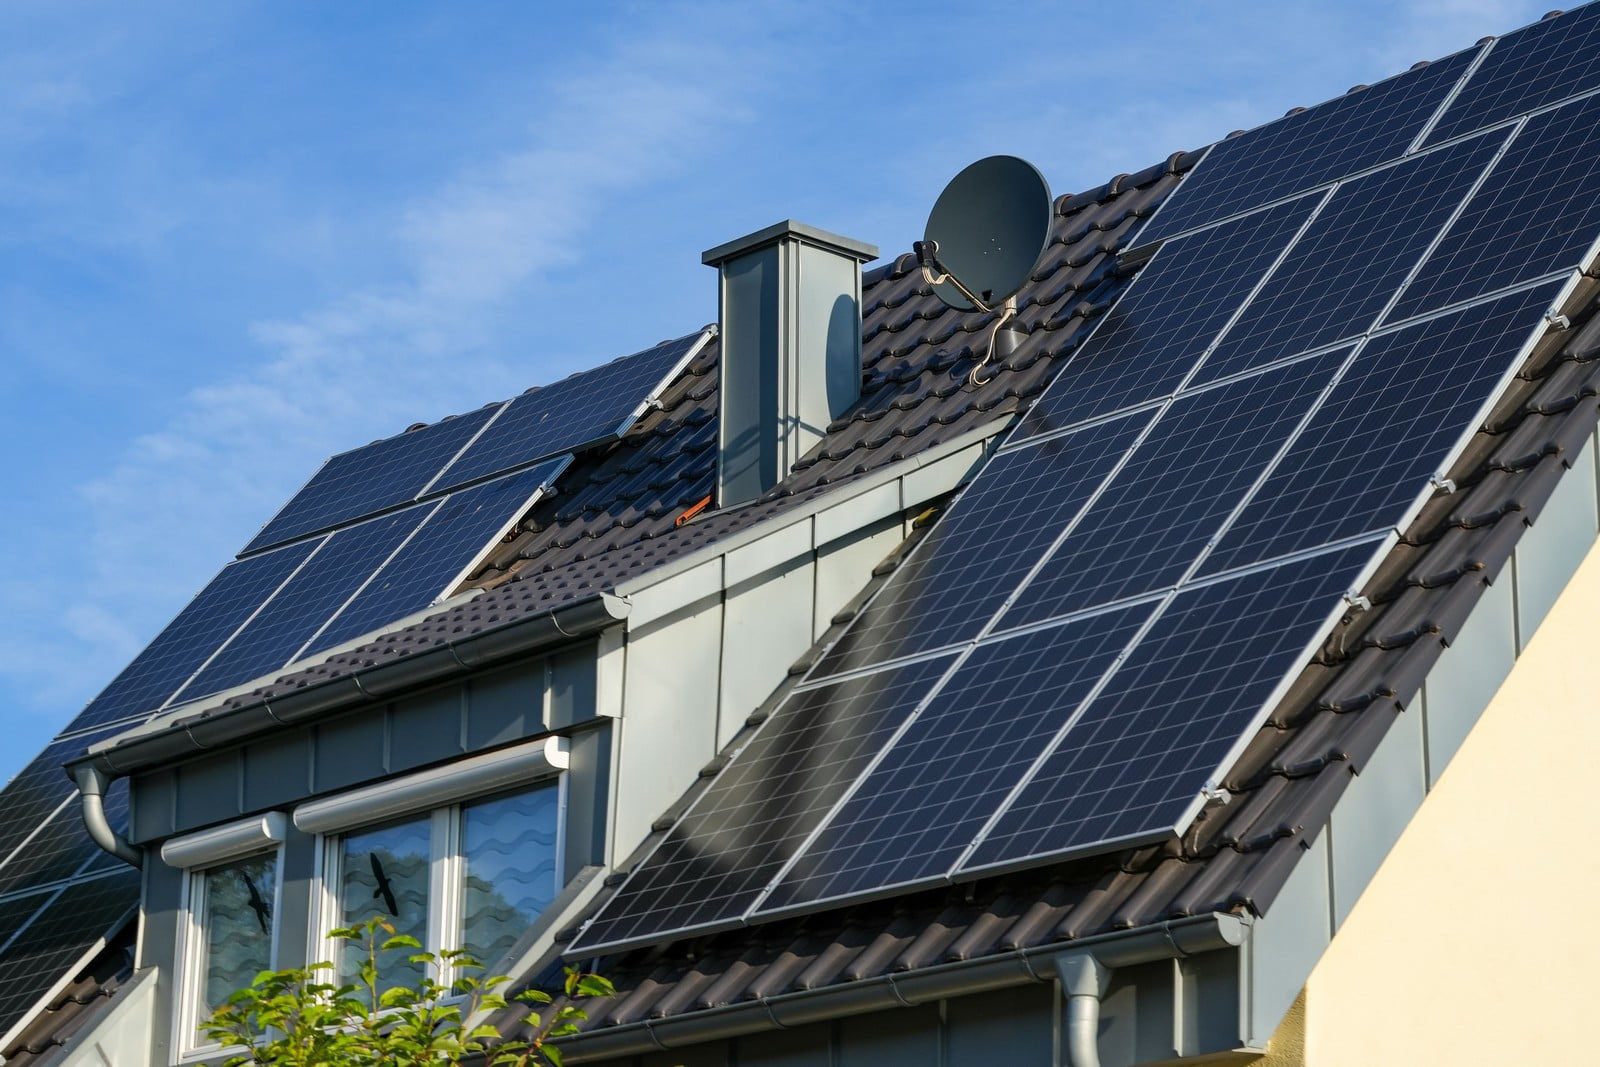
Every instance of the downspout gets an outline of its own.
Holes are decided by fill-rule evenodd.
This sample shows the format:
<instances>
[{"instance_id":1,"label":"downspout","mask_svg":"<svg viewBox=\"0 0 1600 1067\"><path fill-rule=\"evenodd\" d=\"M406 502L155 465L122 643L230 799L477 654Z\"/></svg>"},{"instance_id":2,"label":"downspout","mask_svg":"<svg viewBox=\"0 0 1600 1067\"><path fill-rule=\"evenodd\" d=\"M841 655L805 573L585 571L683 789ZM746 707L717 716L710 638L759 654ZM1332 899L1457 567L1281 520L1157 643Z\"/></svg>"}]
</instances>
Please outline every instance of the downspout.
<instances>
[{"instance_id":1,"label":"downspout","mask_svg":"<svg viewBox=\"0 0 1600 1067\"><path fill-rule=\"evenodd\" d=\"M142 868L144 855L143 850L135 846L113 829L105 815L103 799L111 780L102 770L90 762L73 766L72 773L80 793L82 817L88 833L98 847L136 868Z\"/></svg>"},{"instance_id":2,"label":"downspout","mask_svg":"<svg viewBox=\"0 0 1600 1067\"><path fill-rule=\"evenodd\" d=\"M1069 1067L1100 1067L1098 1044L1101 1001L1109 986L1111 971L1090 952L1063 954L1055 959L1063 995L1067 998L1066 1041Z\"/></svg>"}]
</instances>

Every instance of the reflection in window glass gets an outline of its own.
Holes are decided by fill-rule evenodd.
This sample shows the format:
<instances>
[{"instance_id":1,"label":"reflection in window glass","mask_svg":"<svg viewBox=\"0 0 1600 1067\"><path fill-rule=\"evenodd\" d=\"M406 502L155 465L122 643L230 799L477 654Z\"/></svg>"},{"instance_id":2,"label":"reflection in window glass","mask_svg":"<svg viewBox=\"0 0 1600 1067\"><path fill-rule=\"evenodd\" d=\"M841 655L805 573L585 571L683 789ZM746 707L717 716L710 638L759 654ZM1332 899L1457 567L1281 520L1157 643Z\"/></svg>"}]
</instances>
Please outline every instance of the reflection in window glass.
<instances>
[{"instance_id":1,"label":"reflection in window glass","mask_svg":"<svg viewBox=\"0 0 1600 1067\"><path fill-rule=\"evenodd\" d=\"M209 869L203 873L204 922L201 937L203 980L201 1020L208 1017L231 993L250 984L256 973L271 967L277 853L267 853Z\"/></svg>"},{"instance_id":2,"label":"reflection in window glass","mask_svg":"<svg viewBox=\"0 0 1600 1067\"><path fill-rule=\"evenodd\" d=\"M463 876L461 945L469 954L491 969L552 901L557 889L558 786L553 783L530 791L483 801L463 807L461 828Z\"/></svg>"},{"instance_id":3,"label":"reflection in window glass","mask_svg":"<svg viewBox=\"0 0 1600 1067\"><path fill-rule=\"evenodd\" d=\"M340 842L339 926L357 926L376 916L386 919L398 934L409 934L426 946L429 900L430 819L424 817L347 835ZM395 950L380 960L380 970L385 979L397 985L415 985L423 976L421 966L406 962L406 957L416 950ZM353 981L365 950L359 943L340 942L338 966L340 981Z\"/></svg>"}]
</instances>

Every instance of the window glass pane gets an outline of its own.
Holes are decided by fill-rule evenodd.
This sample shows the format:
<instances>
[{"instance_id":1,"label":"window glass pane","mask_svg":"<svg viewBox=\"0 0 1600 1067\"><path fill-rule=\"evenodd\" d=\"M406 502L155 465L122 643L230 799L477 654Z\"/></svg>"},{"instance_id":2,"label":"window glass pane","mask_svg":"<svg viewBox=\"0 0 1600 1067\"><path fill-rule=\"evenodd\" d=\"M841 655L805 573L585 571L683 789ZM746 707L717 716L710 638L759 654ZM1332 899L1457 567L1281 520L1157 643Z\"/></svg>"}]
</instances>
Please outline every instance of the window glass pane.
<instances>
[{"instance_id":1,"label":"window glass pane","mask_svg":"<svg viewBox=\"0 0 1600 1067\"><path fill-rule=\"evenodd\" d=\"M552 901L557 890L558 785L552 783L533 790L470 804L463 809L462 830L463 879L461 947L491 969Z\"/></svg>"},{"instance_id":2,"label":"window glass pane","mask_svg":"<svg viewBox=\"0 0 1600 1067\"><path fill-rule=\"evenodd\" d=\"M340 842L339 926L355 926L375 917L383 917L394 927L397 934L409 934L426 946L429 904L430 822L427 816L347 835ZM423 977L421 967L405 961L416 950L398 950L379 956L380 974L384 985L413 985ZM357 943L340 942L338 966L341 981L353 980L365 950Z\"/></svg>"},{"instance_id":3,"label":"window glass pane","mask_svg":"<svg viewBox=\"0 0 1600 1067\"><path fill-rule=\"evenodd\" d=\"M231 993L250 984L256 973L271 967L277 860L276 853L267 853L206 870L202 875L204 920L201 932L202 999L200 1018L207 1018Z\"/></svg>"}]
</instances>

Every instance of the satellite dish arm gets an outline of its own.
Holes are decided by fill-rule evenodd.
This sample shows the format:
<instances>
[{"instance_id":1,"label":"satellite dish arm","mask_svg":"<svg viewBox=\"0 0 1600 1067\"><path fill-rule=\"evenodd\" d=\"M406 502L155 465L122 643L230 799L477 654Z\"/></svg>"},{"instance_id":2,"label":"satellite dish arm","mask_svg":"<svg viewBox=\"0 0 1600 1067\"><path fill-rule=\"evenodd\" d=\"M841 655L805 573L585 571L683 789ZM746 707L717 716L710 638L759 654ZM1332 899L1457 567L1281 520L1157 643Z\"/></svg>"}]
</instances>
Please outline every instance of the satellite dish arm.
<instances>
[{"instance_id":1,"label":"satellite dish arm","mask_svg":"<svg viewBox=\"0 0 1600 1067\"><path fill-rule=\"evenodd\" d=\"M913 252L919 263L925 280L931 287L947 281L954 286L979 310L985 313L992 313L993 309L971 291L953 274L948 270L938 258L938 242L930 240L913 242Z\"/></svg>"}]
</instances>

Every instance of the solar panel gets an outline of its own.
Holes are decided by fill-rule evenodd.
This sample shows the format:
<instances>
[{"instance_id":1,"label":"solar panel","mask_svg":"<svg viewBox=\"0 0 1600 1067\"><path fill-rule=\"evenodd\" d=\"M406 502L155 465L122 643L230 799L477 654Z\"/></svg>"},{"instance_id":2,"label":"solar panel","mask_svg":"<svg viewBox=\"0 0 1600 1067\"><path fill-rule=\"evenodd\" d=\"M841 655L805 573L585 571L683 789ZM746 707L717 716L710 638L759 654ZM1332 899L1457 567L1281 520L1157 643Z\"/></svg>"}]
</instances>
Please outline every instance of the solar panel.
<instances>
[{"instance_id":1,"label":"solar panel","mask_svg":"<svg viewBox=\"0 0 1600 1067\"><path fill-rule=\"evenodd\" d=\"M501 404L493 404L473 412L450 418L333 456L240 553L244 555L414 501L498 411Z\"/></svg>"},{"instance_id":2,"label":"solar panel","mask_svg":"<svg viewBox=\"0 0 1600 1067\"><path fill-rule=\"evenodd\" d=\"M432 488L436 491L463 485L555 454L572 451L620 435L701 348L710 335L708 331L699 331L528 392L514 399L476 441L442 473Z\"/></svg>"},{"instance_id":3,"label":"solar panel","mask_svg":"<svg viewBox=\"0 0 1600 1067\"><path fill-rule=\"evenodd\" d=\"M1142 246L1402 157L1479 53L1475 47L1213 144L1200 164L1164 204L1132 243Z\"/></svg>"},{"instance_id":4,"label":"solar panel","mask_svg":"<svg viewBox=\"0 0 1600 1067\"><path fill-rule=\"evenodd\" d=\"M1208 357L1192 383L1211 381L1362 334L1372 327L1397 290L1508 138L1505 131L1481 136L1411 159L1340 186L1282 263Z\"/></svg>"},{"instance_id":5,"label":"solar panel","mask_svg":"<svg viewBox=\"0 0 1600 1067\"><path fill-rule=\"evenodd\" d=\"M1088 511L1025 586L1000 621L1000 629L1024 625L1171 586L1183 576L1329 384L1348 352L1342 348L1210 389L1181 395L1163 414Z\"/></svg>"},{"instance_id":6,"label":"solar panel","mask_svg":"<svg viewBox=\"0 0 1600 1067\"><path fill-rule=\"evenodd\" d=\"M1428 143L1437 143L1600 87L1600 8L1588 4L1561 15L1540 21L1497 40L1429 134Z\"/></svg>"},{"instance_id":7,"label":"solar panel","mask_svg":"<svg viewBox=\"0 0 1600 1067\"><path fill-rule=\"evenodd\" d=\"M786 862L932 689L954 658L948 655L792 693L679 820L659 846L636 867L611 902L574 940L572 950L579 953L608 951L668 929L714 928L736 924Z\"/></svg>"},{"instance_id":8,"label":"solar panel","mask_svg":"<svg viewBox=\"0 0 1600 1067\"><path fill-rule=\"evenodd\" d=\"M4 967L0 969L0 1036L8 1040L27 1014L60 980L70 977L70 970L87 962L85 957L97 948L139 904L139 874L134 869L124 868L112 874L72 884L56 892L41 894L41 906L10 932L10 941L0 946Z\"/></svg>"},{"instance_id":9,"label":"solar panel","mask_svg":"<svg viewBox=\"0 0 1600 1067\"><path fill-rule=\"evenodd\" d=\"M1177 832L1200 806L1202 784L1212 780L1291 681L1291 675L1345 607L1340 599L1374 555L1375 543L1370 542L1180 592L1005 808L961 867L964 874L1031 863L1080 851L1160 839Z\"/></svg>"},{"instance_id":10,"label":"solar panel","mask_svg":"<svg viewBox=\"0 0 1600 1067\"><path fill-rule=\"evenodd\" d=\"M23 767L0 793L0 866L11 859L60 806L68 802L76 790L61 769L65 761L83 753L86 743L83 739L51 742L40 755Z\"/></svg>"},{"instance_id":11,"label":"solar panel","mask_svg":"<svg viewBox=\"0 0 1600 1067\"><path fill-rule=\"evenodd\" d=\"M289 664L299 651L366 582L433 510L433 505L424 504L336 531L323 542L314 554L173 698L181 703L233 687Z\"/></svg>"},{"instance_id":12,"label":"solar panel","mask_svg":"<svg viewBox=\"0 0 1600 1067\"><path fill-rule=\"evenodd\" d=\"M70 732L100 726L157 710L309 556L317 542L302 542L229 563L137 657L68 726Z\"/></svg>"},{"instance_id":13,"label":"solar panel","mask_svg":"<svg viewBox=\"0 0 1600 1067\"><path fill-rule=\"evenodd\" d=\"M952 508L828 652L818 669L818 676L837 674L974 638L1024 576L1078 512L1153 417L1150 412L1118 418L997 456Z\"/></svg>"},{"instance_id":14,"label":"solar panel","mask_svg":"<svg viewBox=\"0 0 1600 1067\"><path fill-rule=\"evenodd\" d=\"M1126 293L1028 412L1021 431L1025 434L1044 433L1173 393L1232 315L1238 311L1314 210L1319 199L1309 196L1166 244L1140 273L1139 282Z\"/></svg>"},{"instance_id":15,"label":"solar panel","mask_svg":"<svg viewBox=\"0 0 1600 1067\"><path fill-rule=\"evenodd\" d=\"M1600 168L1594 165L1600 116L1600 95L1531 118L1408 287L1390 321L1422 314L1559 271L1570 271L1585 264L1600 229Z\"/></svg>"},{"instance_id":16,"label":"solar panel","mask_svg":"<svg viewBox=\"0 0 1600 1067\"><path fill-rule=\"evenodd\" d=\"M1557 281L1373 337L1200 569L1211 574L1407 522L1407 509L1429 490L1429 476L1442 472L1454 445L1477 428L1485 407L1523 357L1542 326L1542 316L1562 288Z\"/></svg>"},{"instance_id":17,"label":"solar panel","mask_svg":"<svg viewBox=\"0 0 1600 1067\"><path fill-rule=\"evenodd\" d=\"M570 461L564 456L529 469L449 495L431 509L413 535L378 569L376 574L310 642L302 655L311 655L372 631L431 605L465 579L466 573L526 511L541 492Z\"/></svg>"},{"instance_id":18,"label":"solar panel","mask_svg":"<svg viewBox=\"0 0 1600 1067\"><path fill-rule=\"evenodd\" d=\"M763 917L801 906L809 907L846 897L879 893L942 879L1005 799L1009 791L1152 614L1157 605L1147 602L980 646L960 666L779 881L754 914Z\"/></svg>"},{"instance_id":19,"label":"solar panel","mask_svg":"<svg viewBox=\"0 0 1600 1067\"><path fill-rule=\"evenodd\" d=\"M0 895L120 866L122 862L99 848L87 835L80 807L69 785L68 796L47 821L33 824L36 831L11 858L0 867ZM112 826L126 827L129 808L128 782L120 779L113 783L105 798L104 809ZM67 781L60 765L49 768L57 778ZM10 803L12 796L10 790L0 795L0 804ZM81 741L72 756L80 755L85 748Z\"/></svg>"}]
</instances>

